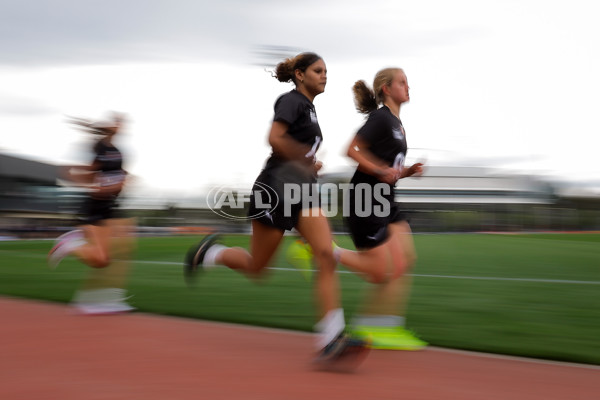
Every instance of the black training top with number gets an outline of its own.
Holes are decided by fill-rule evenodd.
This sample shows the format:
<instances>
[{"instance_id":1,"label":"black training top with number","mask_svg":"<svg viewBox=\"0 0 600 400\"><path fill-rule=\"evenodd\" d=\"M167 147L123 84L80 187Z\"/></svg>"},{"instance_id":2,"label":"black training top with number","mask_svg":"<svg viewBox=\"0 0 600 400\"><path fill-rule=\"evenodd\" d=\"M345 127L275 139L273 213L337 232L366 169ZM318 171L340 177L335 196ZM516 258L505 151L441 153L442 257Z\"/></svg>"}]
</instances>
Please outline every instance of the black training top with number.
<instances>
[{"instance_id":1,"label":"black training top with number","mask_svg":"<svg viewBox=\"0 0 600 400\"><path fill-rule=\"evenodd\" d=\"M369 151L378 158L385 161L390 166L400 171L404 166L404 162L407 150L407 144L405 136L405 132L401 122L390 110L386 105L372 112L371 112L365 124L361 127L357 133L358 137L367 143Z\"/></svg>"},{"instance_id":2,"label":"black training top with number","mask_svg":"<svg viewBox=\"0 0 600 400\"><path fill-rule=\"evenodd\" d=\"M121 183L125 178L126 174L122 167L123 158L121 153L114 145L105 143L102 139L96 143L93 149L95 157L92 165L96 168L96 183L100 186L109 186Z\"/></svg>"},{"instance_id":3,"label":"black training top with number","mask_svg":"<svg viewBox=\"0 0 600 400\"><path fill-rule=\"evenodd\" d=\"M322 140L322 134L318 122L314 104L304 95L294 89L278 98L274 105L275 114L273 120L276 121L286 123L288 127L287 133L294 139L301 143L310 146L310 150L305 156L308 161L313 161L317 150ZM266 169L273 168L282 164L285 160L273 153L268 160L266 165Z\"/></svg>"}]
</instances>

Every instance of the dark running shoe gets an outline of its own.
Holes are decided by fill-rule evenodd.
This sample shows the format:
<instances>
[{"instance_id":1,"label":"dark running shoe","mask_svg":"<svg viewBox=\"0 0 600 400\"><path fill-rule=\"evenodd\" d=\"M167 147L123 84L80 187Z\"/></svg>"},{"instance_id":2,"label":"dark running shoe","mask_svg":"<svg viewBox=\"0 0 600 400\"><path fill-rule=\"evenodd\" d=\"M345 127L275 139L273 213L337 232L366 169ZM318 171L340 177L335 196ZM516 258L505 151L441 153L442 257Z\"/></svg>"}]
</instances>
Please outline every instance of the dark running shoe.
<instances>
[{"instance_id":1,"label":"dark running shoe","mask_svg":"<svg viewBox=\"0 0 600 400\"><path fill-rule=\"evenodd\" d=\"M203 238L200 242L189 249L184 260L184 277L188 285L193 285L196 277L199 271L203 270L202 264L207 250L215 243L219 236L215 234L211 234Z\"/></svg>"},{"instance_id":2,"label":"dark running shoe","mask_svg":"<svg viewBox=\"0 0 600 400\"><path fill-rule=\"evenodd\" d=\"M328 344L318 355L314 360L315 366L319 369L337 372L352 372L366 357L370 350L369 343L360 339L353 338L343 333L341 333L338 337Z\"/></svg>"}]
</instances>

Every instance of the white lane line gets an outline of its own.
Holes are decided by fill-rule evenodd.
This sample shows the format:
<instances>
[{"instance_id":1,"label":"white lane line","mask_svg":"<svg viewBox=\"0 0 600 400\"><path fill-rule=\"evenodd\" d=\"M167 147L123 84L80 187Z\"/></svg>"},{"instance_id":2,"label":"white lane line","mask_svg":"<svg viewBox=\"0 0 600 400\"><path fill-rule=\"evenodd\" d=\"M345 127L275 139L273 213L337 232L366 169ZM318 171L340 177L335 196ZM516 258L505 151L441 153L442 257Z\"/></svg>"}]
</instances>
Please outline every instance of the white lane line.
<instances>
[{"instance_id":1,"label":"white lane line","mask_svg":"<svg viewBox=\"0 0 600 400\"><path fill-rule=\"evenodd\" d=\"M533 278L521 278L499 277L472 276L450 275L421 274L407 274L410 276L422 278L452 279L469 280L499 281L518 282L542 283L559 284L592 285L600 285L600 281L568 280ZM0 254L5 253L9 253L13 256L17 256L25 258L33 258L46 259L45 255L14 251L4 250L0 250ZM133 263L153 265L167 265L182 266L183 262L163 261L139 260L135 260ZM270 267L271 270L288 271L298 271L294 268L276 267ZM338 270L338 273L345 274L354 274L354 272L346 270ZM312 272L316 272L315 270L311 270Z\"/></svg>"},{"instance_id":2,"label":"white lane line","mask_svg":"<svg viewBox=\"0 0 600 400\"><path fill-rule=\"evenodd\" d=\"M452 279L475 280L507 281L544 283L568 284L600 285L600 281L563 280L548 279L528 278L491 277L473 276L460 276L446 275L424 274L407 274L414 277L433 278ZM164 261L154 261L138 260L134 262L141 264L160 265L175 265L179 266L184 264L178 262ZM270 270L291 271L298 271L294 268L276 267L269 267ZM338 273L347 274L353 274L354 272L346 270L338 270ZM310 270L314 273L317 270Z\"/></svg>"}]
</instances>

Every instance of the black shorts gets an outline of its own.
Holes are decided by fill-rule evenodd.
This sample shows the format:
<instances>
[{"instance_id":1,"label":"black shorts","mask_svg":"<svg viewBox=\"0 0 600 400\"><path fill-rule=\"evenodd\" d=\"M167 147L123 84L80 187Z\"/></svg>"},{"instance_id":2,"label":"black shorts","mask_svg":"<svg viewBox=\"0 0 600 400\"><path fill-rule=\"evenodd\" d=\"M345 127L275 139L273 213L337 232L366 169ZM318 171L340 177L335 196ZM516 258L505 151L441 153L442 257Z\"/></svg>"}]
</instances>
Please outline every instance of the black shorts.
<instances>
[{"instance_id":1,"label":"black shorts","mask_svg":"<svg viewBox=\"0 0 600 400\"><path fill-rule=\"evenodd\" d=\"M382 183L375 180L367 182L363 181L369 179L363 176L361 181L354 180L350 182L355 186L349 190L349 205L350 203L349 215L345 219L347 225L352 239L357 249L368 249L376 247L382 244L389 236L388 227L390 224L402 221L408 221L408 215L402 208L400 204L394 201L394 197L393 187L390 187L389 194L376 196L374 194L375 192L374 185ZM373 189L370 191L363 191L355 189L360 185L368 185Z\"/></svg>"},{"instance_id":2,"label":"black shorts","mask_svg":"<svg viewBox=\"0 0 600 400\"><path fill-rule=\"evenodd\" d=\"M351 215L345 219L352 239L354 244L357 249L368 249L376 247L382 244L389 237L388 226L393 223L403 221L408 221L408 217L407 213L403 211L398 203L392 203L390 217L384 217L371 216L367 217L359 217L355 215Z\"/></svg>"},{"instance_id":3,"label":"black shorts","mask_svg":"<svg viewBox=\"0 0 600 400\"><path fill-rule=\"evenodd\" d=\"M287 162L272 168L264 169L258 177L253 185L248 214L249 219L254 219L266 225L283 230L291 230L297 225L302 209L320 208L320 199L314 174L306 167L294 162Z\"/></svg>"},{"instance_id":4,"label":"black shorts","mask_svg":"<svg viewBox=\"0 0 600 400\"><path fill-rule=\"evenodd\" d=\"M104 219L123 218L122 214L118 208L118 204L116 199L104 200L100 200L89 197L87 197L81 206L79 218L80 223L84 225L100 225Z\"/></svg>"}]
</instances>

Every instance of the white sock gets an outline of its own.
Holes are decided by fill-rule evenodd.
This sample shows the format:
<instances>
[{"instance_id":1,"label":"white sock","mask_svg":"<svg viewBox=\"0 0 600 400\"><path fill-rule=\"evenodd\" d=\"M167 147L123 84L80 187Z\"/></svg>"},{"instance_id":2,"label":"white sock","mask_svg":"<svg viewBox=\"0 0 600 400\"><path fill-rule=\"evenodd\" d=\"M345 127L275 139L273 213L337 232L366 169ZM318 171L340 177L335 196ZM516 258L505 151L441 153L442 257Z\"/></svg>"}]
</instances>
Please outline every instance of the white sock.
<instances>
[{"instance_id":1,"label":"white sock","mask_svg":"<svg viewBox=\"0 0 600 400\"><path fill-rule=\"evenodd\" d=\"M393 315L361 315L359 314L354 317L352 321L352 326L356 327L359 326L388 327L403 327L405 324L405 317L401 316Z\"/></svg>"},{"instance_id":2,"label":"white sock","mask_svg":"<svg viewBox=\"0 0 600 400\"><path fill-rule=\"evenodd\" d=\"M202 266L207 267L216 266L219 260L217 260L222 251L226 250L228 247L218 244L213 244L206 252L203 261Z\"/></svg>"},{"instance_id":3,"label":"white sock","mask_svg":"<svg viewBox=\"0 0 600 400\"><path fill-rule=\"evenodd\" d=\"M317 344L318 351L322 349L335 339L340 333L342 333L345 327L344 313L342 308L337 308L339 309L330 310L321 321L319 321L315 326L318 333L317 340Z\"/></svg>"}]
</instances>

